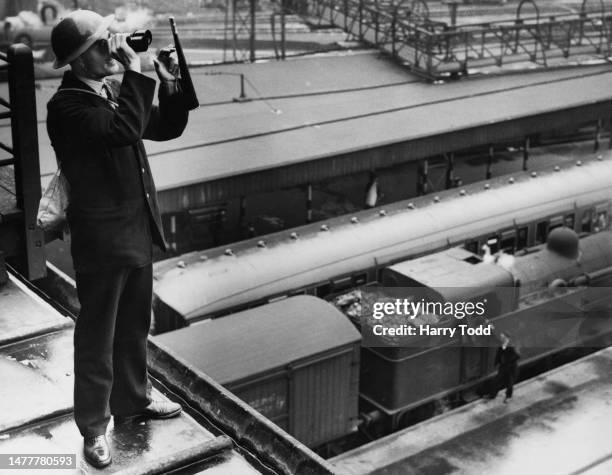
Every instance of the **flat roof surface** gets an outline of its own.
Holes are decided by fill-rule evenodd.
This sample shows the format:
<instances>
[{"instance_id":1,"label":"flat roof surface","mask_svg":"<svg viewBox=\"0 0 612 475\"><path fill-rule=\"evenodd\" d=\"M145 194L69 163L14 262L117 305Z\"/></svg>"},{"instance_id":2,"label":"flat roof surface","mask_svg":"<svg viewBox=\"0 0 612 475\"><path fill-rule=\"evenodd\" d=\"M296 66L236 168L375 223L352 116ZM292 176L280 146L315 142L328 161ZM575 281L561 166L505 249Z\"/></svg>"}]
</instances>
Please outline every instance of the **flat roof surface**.
<instances>
[{"instance_id":1,"label":"flat roof surface","mask_svg":"<svg viewBox=\"0 0 612 475\"><path fill-rule=\"evenodd\" d=\"M9 274L9 280L4 286L0 285L0 300L1 304L0 319L0 346L16 341L63 329L73 327L73 320L60 314L50 305L37 296L22 283Z\"/></svg>"},{"instance_id":2,"label":"flat roof surface","mask_svg":"<svg viewBox=\"0 0 612 475\"><path fill-rule=\"evenodd\" d=\"M62 331L46 334L5 346L0 346L0 372L3 382L0 392L0 406L4 409L0 416L0 432L11 430L48 416L71 412L73 405L73 353L72 349L73 329L67 329ZM0 444L0 450L4 453Z\"/></svg>"},{"instance_id":3,"label":"flat roof surface","mask_svg":"<svg viewBox=\"0 0 612 475\"><path fill-rule=\"evenodd\" d=\"M612 100L612 67L608 65L473 78L442 84L427 84L402 67L373 50L321 55L278 62L201 67L192 69L193 78L202 106L192 113L187 129L181 138L166 142L146 144L157 185L161 191L250 172L291 165L360 150L436 136L446 133ZM46 104L56 89L60 79L38 81L37 97L41 167L44 183L55 170L55 159L45 130ZM252 102L236 103L231 100L240 94L240 74L245 74L245 92ZM6 141L9 127L0 127L0 140ZM3 83L0 93L8 87Z\"/></svg>"},{"instance_id":4,"label":"flat roof surface","mask_svg":"<svg viewBox=\"0 0 612 475\"><path fill-rule=\"evenodd\" d=\"M469 474L492 473L503 475L552 473L556 474L609 473L612 455L609 442L612 438L612 426L606 422L612 420L612 349L611 347L516 385L514 396L508 404L503 404L500 397L491 401L480 400L411 427L329 460L340 474L392 473L413 474Z\"/></svg>"},{"instance_id":5,"label":"flat roof surface","mask_svg":"<svg viewBox=\"0 0 612 475\"><path fill-rule=\"evenodd\" d=\"M310 296L297 296L220 318L201 322L185 328L153 337L154 341L173 356L178 357L207 374L221 384L231 383L250 376L281 368L290 363L319 355L326 351L359 341L362 337L341 311L323 300Z\"/></svg>"},{"instance_id":6,"label":"flat roof surface","mask_svg":"<svg viewBox=\"0 0 612 475\"><path fill-rule=\"evenodd\" d=\"M406 72L405 77L413 80L403 84L304 97L300 96L247 103L225 104L201 108L192 119L178 149L169 143L148 146L152 168L160 190L193 184L199 181L223 178L240 173L254 172L391 144L438 136L457 130L468 129L545 113L559 111L612 99L612 91L609 87L612 76L612 69L608 66L603 68L546 72L487 78L477 78L440 85L433 85L414 80L414 76ZM364 71L371 71L385 83L385 67L381 73L376 68L386 61L363 53ZM310 65L294 62L308 75L313 74ZM272 108L283 113L274 113Z\"/></svg>"},{"instance_id":7,"label":"flat roof surface","mask_svg":"<svg viewBox=\"0 0 612 475\"><path fill-rule=\"evenodd\" d=\"M27 289L10 275L9 283L0 287L0 334L4 336L0 341L0 371L3 381L0 391L0 407L5 409L0 414L0 453L57 453L77 455L77 472L90 469L82 459L82 438L73 420L73 323ZM137 421L116 427L110 426L109 441L113 449L113 463L105 472L114 472L129 468L132 473L150 473L170 460L174 463L188 456L199 458L206 456L207 445L216 439L213 434L198 424L187 413L170 421ZM158 391L154 390L156 400L164 398ZM13 328L18 325L23 327L19 332Z\"/></svg>"},{"instance_id":8,"label":"flat roof surface","mask_svg":"<svg viewBox=\"0 0 612 475\"><path fill-rule=\"evenodd\" d=\"M236 473L252 474L260 473L235 452L225 437L215 436L201 427L194 419L184 413L179 417L166 420L144 420L118 425L110 424L107 433L107 439L112 453L112 464L102 470L96 470L85 461L82 454L83 439L78 430L71 414L44 420L37 424L23 427L16 431L8 432L5 438L0 440L0 451L4 454L68 454L76 458L76 469L70 470L65 469L53 471L41 470L40 473L73 474L100 473L115 473L139 475L158 473L166 473L170 469L175 469L184 464L222 453L222 458L213 461L217 468L230 468L225 465L231 463L235 466L238 462L235 458L242 458L241 471ZM153 397L161 398L161 394L155 391ZM23 473L35 473L35 471L25 471Z\"/></svg>"}]
</instances>

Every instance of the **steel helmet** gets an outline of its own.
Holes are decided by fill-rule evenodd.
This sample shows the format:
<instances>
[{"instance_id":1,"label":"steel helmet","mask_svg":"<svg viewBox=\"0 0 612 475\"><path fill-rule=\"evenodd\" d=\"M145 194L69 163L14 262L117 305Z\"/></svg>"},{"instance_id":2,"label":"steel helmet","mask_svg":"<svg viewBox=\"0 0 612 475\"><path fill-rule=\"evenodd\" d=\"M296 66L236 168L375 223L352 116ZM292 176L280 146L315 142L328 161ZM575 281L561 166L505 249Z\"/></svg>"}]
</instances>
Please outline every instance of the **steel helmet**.
<instances>
[{"instance_id":1,"label":"steel helmet","mask_svg":"<svg viewBox=\"0 0 612 475\"><path fill-rule=\"evenodd\" d=\"M76 10L64 17L53 29L51 33L51 46L56 57L53 66L56 70L68 64L85 52L94 42L103 37L114 20L114 15L103 17L97 13L89 10Z\"/></svg>"}]
</instances>

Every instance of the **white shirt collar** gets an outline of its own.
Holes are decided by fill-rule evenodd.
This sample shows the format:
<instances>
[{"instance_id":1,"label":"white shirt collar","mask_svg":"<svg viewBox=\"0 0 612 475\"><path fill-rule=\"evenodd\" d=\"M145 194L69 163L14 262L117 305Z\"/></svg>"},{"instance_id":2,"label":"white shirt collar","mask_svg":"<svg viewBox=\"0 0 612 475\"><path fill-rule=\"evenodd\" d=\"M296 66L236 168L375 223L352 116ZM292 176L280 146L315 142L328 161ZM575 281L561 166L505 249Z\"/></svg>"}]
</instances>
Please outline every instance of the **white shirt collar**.
<instances>
[{"instance_id":1,"label":"white shirt collar","mask_svg":"<svg viewBox=\"0 0 612 475\"><path fill-rule=\"evenodd\" d=\"M106 84L102 81L98 81L93 79L87 78L82 77L77 75L77 78L91 88L97 94L101 95L103 85Z\"/></svg>"}]
</instances>

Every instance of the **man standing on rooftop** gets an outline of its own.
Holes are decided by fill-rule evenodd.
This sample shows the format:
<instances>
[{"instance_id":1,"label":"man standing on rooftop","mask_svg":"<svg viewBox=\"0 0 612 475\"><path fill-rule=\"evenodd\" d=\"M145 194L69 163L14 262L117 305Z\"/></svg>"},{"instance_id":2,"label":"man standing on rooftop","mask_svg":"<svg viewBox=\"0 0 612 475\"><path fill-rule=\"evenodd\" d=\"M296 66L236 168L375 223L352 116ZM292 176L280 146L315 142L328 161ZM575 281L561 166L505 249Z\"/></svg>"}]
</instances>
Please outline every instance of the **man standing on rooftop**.
<instances>
[{"instance_id":1,"label":"man standing on rooftop","mask_svg":"<svg viewBox=\"0 0 612 475\"><path fill-rule=\"evenodd\" d=\"M74 407L75 421L84 439L84 457L97 468L111 464L111 456L105 434L112 414L116 424L126 418L137 415L154 418L176 417L182 410L177 403L151 400L147 391L148 381L146 358L147 337L150 324L152 289L152 244L166 250L155 188L142 139L169 140L180 136L187 124L188 115L174 72L179 68L165 49L154 62L159 81L159 106L152 105L157 81L141 73L141 59L127 43L125 34L110 35L109 29L114 17L103 17L91 11L77 10L64 17L53 29L51 39L56 68L70 65L57 92L48 103L48 132L60 166L70 188L67 214L71 235L71 249L76 275L77 290L81 308L74 332L74 362L75 370ZM121 81L108 77L120 72L120 65L125 70Z\"/></svg>"}]
</instances>

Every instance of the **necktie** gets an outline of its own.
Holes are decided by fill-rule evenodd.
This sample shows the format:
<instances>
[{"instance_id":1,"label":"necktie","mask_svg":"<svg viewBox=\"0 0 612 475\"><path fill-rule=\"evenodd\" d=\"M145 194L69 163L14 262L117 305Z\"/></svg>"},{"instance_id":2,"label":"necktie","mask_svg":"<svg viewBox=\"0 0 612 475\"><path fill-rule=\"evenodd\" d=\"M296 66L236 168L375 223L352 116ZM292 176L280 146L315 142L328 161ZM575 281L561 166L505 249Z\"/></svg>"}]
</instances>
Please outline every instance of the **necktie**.
<instances>
[{"instance_id":1,"label":"necktie","mask_svg":"<svg viewBox=\"0 0 612 475\"><path fill-rule=\"evenodd\" d=\"M103 83L101 90L101 96L109 100L112 100L112 94L109 86L105 83Z\"/></svg>"}]
</instances>

